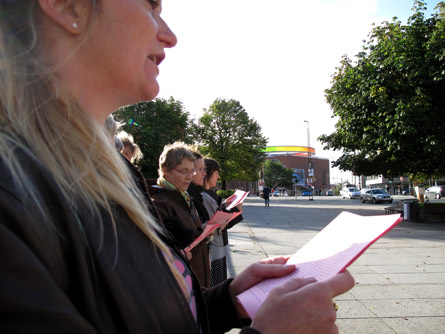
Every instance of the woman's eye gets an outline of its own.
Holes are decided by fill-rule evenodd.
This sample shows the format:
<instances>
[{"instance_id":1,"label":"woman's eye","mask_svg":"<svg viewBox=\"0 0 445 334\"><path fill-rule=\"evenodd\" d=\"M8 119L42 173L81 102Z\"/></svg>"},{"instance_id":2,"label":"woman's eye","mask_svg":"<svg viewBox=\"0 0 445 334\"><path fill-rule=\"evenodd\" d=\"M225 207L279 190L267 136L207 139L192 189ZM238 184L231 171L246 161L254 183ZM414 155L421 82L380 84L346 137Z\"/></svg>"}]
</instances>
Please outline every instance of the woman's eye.
<instances>
[{"instance_id":1,"label":"woman's eye","mask_svg":"<svg viewBox=\"0 0 445 334\"><path fill-rule=\"evenodd\" d=\"M148 1L152 7L152 9L156 9L158 6L159 8L160 2L159 0L150 0Z\"/></svg>"}]
</instances>

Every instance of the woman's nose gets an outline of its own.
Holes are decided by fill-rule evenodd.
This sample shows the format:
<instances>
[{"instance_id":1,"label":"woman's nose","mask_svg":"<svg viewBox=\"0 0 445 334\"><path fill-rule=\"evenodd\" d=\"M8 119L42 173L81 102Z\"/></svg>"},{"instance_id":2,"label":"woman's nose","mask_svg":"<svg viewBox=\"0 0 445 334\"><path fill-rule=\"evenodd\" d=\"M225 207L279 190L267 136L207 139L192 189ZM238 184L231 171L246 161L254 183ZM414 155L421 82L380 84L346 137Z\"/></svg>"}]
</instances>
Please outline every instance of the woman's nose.
<instances>
[{"instance_id":1,"label":"woman's nose","mask_svg":"<svg viewBox=\"0 0 445 334\"><path fill-rule=\"evenodd\" d=\"M170 48L174 47L177 43L177 37L169 27L165 21L160 17L158 22L159 26L158 33L158 39L163 43L164 47L169 48Z\"/></svg>"}]
</instances>

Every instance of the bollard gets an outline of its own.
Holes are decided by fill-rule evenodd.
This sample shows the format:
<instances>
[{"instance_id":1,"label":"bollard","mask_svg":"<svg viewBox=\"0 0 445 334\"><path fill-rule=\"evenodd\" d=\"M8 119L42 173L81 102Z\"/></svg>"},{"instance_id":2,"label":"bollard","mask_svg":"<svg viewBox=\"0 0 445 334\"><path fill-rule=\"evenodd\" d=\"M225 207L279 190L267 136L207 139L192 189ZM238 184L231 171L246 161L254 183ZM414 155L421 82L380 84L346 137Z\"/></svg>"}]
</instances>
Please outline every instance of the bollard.
<instances>
[{"instance_id":1,"label":"bollard","mask_svg":"<svg viewBox=\"0 0 445 334\"><path fill-rule=\"evenodd\" d=\"M403 205L404 212L403 219L406 220L410 220L411 216L410 218L410 203L408 202L404 202Z\"/></svg>"}]
</instances>

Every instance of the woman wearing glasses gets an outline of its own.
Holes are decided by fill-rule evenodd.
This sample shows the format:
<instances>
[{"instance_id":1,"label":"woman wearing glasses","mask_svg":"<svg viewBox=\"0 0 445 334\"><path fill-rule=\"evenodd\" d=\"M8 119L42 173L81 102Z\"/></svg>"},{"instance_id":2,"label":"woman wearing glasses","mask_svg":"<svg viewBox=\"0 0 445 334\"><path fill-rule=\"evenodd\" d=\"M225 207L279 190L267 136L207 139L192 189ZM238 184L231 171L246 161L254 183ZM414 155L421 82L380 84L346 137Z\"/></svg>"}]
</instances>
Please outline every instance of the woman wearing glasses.
<instances>
[{"instance_id":1,"label":"woman wearing glasses","mask_svg":"<svg viewBox=\"0 0 445 334\"><path fill-rule=\"evenodd\" d=\"M195 165L195 157L189 145L179 142L170 145L166 145L159 159L159 177L157 183L157 187L151 187L151 193L155 207L156 207L163 222L169 222L167 228L172 235L176 245L187 246L191 244L202 232L202 222L191 197L187 191L192 180L196 174ZM204 240L191 250L190 257L190 264L202 287L208 287L210 284L210 268L207 242Z\"/></svg>"}]
</instances>

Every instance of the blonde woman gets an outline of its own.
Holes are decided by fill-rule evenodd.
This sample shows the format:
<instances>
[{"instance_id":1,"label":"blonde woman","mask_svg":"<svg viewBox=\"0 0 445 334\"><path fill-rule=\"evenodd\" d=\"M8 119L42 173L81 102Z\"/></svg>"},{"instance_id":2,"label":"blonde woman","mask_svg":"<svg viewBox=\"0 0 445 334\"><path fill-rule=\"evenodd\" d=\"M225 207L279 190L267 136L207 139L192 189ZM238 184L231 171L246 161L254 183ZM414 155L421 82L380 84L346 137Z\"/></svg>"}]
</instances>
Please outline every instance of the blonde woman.
<instances>
[{"instance_id":1,"label":"blonde woman","mask_svg":"<svg viewBox=\"0 0 445 334\"><path fill-rule=\"evenodd\" d=\"M164 233L147 209L148 200L135 185L125 164L104 130L105 121L112 111L124 105L155 98L159 89L156 78L165 55L164 49L176 45L176 38L160 15L162 1L124 0L84 1L60 0L0 0L0 328L0 332L27 333L220 333L238 324L246 314L235 300L235 296L265 277L283 275L295 269L284 265L285 258L274 260L272 264L253 264L237 278L202 294L195 284L192 289L184 260L163 243L158 236ZM332 312L326 305L336 293L346 291L352 284L352 278L346 273L329 282L313 284L299 280L274 293L275 299L266 302L246 332L286 332L297 323L302 330L309 325L318 330L322 319L325 328L333 329ZM302 302L319 315L315 324L308 316L287 321L269 320L269 308L278 309L292 305L292 314L297 314ZM320 287L321 293L312 294L312 289Z\"/></svg>"}]
</instances>

